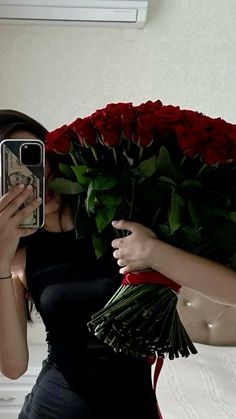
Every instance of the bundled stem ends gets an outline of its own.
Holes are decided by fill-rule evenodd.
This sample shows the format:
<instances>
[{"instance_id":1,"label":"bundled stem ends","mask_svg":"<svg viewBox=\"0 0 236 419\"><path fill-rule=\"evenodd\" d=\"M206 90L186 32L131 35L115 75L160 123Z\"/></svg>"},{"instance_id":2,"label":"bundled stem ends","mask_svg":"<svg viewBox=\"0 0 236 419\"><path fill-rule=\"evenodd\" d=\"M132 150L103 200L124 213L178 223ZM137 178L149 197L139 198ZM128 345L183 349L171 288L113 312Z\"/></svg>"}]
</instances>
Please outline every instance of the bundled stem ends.
<instances>
[{"instance_id":1,"label":"bundled stem ends","mask_svg":"<svg viewBox=\"0 0 236 419\"><path fill-rule=\"evenodd\" d=\"M157 284L139 284L137 285L121 285L117 291L107 303L104 308L94 314L88 324L89 330L111 347L117 352L119 352L136 357L145 357L151 354L157 353L158 357L164 358L167 354L171 360L180 356L186 357L197 352L180 319L176 309L177 301L177 297L176 293L166 286Z\"/></svg>"}]
</instances>

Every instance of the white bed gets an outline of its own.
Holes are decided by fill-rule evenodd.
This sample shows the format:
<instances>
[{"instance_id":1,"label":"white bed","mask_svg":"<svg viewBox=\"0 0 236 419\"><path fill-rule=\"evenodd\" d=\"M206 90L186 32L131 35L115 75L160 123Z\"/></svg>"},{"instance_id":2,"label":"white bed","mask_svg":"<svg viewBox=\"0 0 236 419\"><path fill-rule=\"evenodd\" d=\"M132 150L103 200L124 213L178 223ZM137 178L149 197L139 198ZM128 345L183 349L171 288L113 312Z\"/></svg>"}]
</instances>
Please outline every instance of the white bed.
<instances>
[{"instance_id":1,"label":"white bed","mask_svg":"<svg viewBox=\"0 0 236 419\"><path fill-rule=\"evenodd\" d=\"M196 347L198 354L183 358L175 359L171 361L166 357L158 381L156 391L160 410L164 419L236 419L236 308L215 303L195 292L183 288L180 292L178 304L178 311L185 327Z\"/></svg>"},{"instance_id":2,"label":"white bed","mask_svg":"<svg viewBox=\"0 0 236 419\"><path fill-rule=\"evenodd\" d=\"M181 358L173 360L165 359L159 378L157 386L157 396L160 410L164 419L236 419L236 347L221 347L195 343L198 353L187 358Z\"/></svg>"}]
</instances>

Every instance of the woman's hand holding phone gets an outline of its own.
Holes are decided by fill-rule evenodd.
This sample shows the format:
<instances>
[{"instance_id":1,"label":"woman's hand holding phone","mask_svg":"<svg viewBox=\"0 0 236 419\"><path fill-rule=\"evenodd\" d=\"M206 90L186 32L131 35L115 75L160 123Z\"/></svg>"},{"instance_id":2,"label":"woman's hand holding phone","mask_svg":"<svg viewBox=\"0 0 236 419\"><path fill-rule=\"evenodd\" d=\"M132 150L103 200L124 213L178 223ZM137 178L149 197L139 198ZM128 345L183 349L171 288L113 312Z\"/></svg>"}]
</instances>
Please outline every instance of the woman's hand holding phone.
<instances>
[{"instance_id":1,"label":"woman's hand holding phone","mask_svg":"<svg viewBox=\"0 0 236 419\"><path fill-rule=\"evenodd\" d=\"M37 198L27 204L22 209L22 204L25 203L32 192L32 185L25 186L23 183L13 188L0 198L0 277L5 269L9 271L10 266L18 245L20 237L27 236L35 232L36 228L21 228L20 226L21 222L37 208L39 207L42 201L41 198Z\"/></svg>"},{"instance_id":2,"label":"woman's hand holding phone","mask_svg":"<svg viewBox=\"0 0 236 419\"><path fill-rule=\"evenodd\" d=\"M2 196L19 184L28 185L32 185L31 194L29 194L27 200L23 202L22 207L27 206L33 200L38 197L42 197L44 202L45 188L45 147L43 142L38 139L6 139L0 143L1 186L1 192ZM27 216L21 220L21 227L28 228L35 228L42 227L44 223L44 204L43 204Z\"/></svg>"}]
</instances>

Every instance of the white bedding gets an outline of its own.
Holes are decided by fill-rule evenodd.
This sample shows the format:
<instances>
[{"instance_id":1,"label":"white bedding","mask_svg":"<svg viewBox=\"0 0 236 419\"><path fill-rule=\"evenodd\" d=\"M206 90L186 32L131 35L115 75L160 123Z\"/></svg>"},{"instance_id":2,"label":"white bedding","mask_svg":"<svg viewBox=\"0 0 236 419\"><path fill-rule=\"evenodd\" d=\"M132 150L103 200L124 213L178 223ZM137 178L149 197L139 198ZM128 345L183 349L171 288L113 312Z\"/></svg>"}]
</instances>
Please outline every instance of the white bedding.
<instances>
[{"instance_id":1,"label":"white bedding","mask_svg":"<svg viewBox=\"0 0 236 419\"><path fill-rule=\"evenodd\" d=\"M195 343L198 354L183 358L175 359L171 361L166 357L157 384L157 396L160 410L164 419L236 419L236 347L213 346Z\"/></svg>"}]
</instances>

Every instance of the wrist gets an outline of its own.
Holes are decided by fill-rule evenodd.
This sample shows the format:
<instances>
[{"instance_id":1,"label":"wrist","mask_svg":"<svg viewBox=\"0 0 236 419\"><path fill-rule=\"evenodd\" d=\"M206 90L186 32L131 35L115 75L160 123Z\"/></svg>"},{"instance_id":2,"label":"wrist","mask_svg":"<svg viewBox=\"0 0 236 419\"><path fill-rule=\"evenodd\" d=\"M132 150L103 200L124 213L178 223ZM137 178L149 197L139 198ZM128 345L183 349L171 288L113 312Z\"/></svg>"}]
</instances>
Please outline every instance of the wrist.
<instances>
[{"instance_id":1,"label":"wrist","mask_svg":"<svg viewBox=\"0 0 236 419\"><path fill-rule=\"evenodd\" d=\"M7 263L5 264L6 263L0 265L0 278L5 278L3 277L11 276L11 268L10 264Z\"/></svg>"},{"instance_id":2,"label":"wrist","mask_svg":"<svg viewBox=\"0 0 236 419\"><path fill-rule=\"evenodd\" d=\"M151 269L161 272L165 270L165 266L168 260L168 255L169 245L166 243L156 238L150 238L149 247L148 254L149 252L149 265Z\"/></svg>"},{"instance_id":3,"label":"wrist","mask_svg":"<svg viewBox=\"0 0 236 419\"><path fill-rule=\"evenodd\" d=\"M159 251L160 244L161 242L156 238L150 237L147 242L145 248L146 246L146 256L147 264L151 269L159 271L161 263L160 260L161 260L160 255L160 249Z\"/></svg>"},{"instance_id":4,"label":"wrist","mask_svg":"<svg viewBox=\"0 0 236 419\"><path fill-rule=\"evenodd\" d=\"M0 275L0 281L3 280L7 280L12 278L12 274L10 273L11 274L6 274L3 276Z\"/></svg>"}]
</instances>

